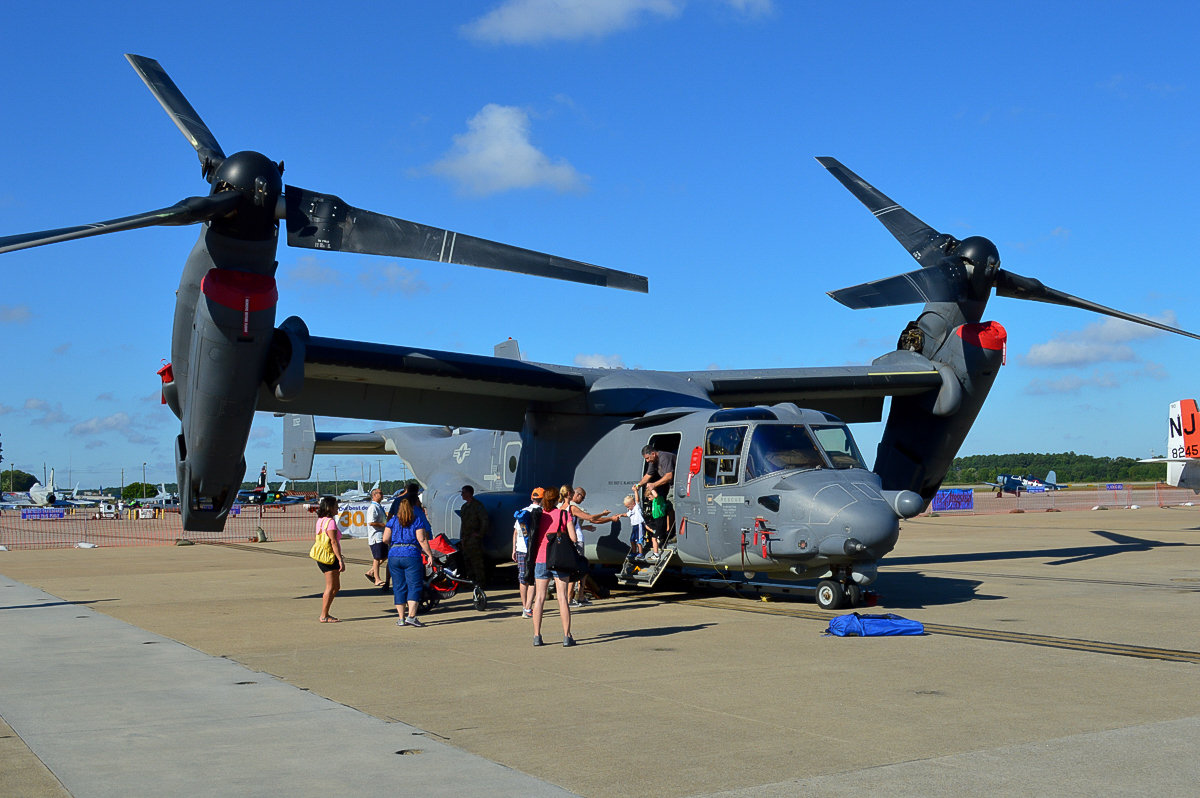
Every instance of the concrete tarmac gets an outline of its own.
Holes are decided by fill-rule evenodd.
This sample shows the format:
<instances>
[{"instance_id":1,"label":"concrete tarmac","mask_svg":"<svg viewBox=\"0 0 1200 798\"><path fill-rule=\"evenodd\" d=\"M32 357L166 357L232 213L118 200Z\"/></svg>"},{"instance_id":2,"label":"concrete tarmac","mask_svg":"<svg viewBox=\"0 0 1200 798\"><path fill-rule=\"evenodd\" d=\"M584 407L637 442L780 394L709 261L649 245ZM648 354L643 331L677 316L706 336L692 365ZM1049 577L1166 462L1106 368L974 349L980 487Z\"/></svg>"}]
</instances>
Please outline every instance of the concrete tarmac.
<instances>
[{"instance_id":1,"label":"concrete tarmac","mask_svg":"<svg viewBox=\"0 0 1200 798\"><path fill-rule=\"evenodd\" d=\"M417 735L532 777L531 783L589 796L846 795L875 790L894 795L1194 795L1200 774L1200 512L1151 508L1142 510L924 519L905 522L898 548L880 571L878 608L924 621L934 633L918 638L842 639L820 636L828 617L808 602L762 602L732 594L623 593L574 614L576 648L532 647L530 622L520 618L515 590L494 590L488 611L477 613L464 595L432 612L426 629L397 629L391 598L366 584L363 565L350 564L333 611L344 623L318 625L320 575L301 544L0 552L0 573L65 600L73 622L81 606L191 647L231 669L240 663L281 688L289 684L381 721L366 736L409 725ZM37 651L9 645L14 623L0 623L6 673L0 683L0 714L74 795L107 793L80 792L42 741L54 735L53 712L18 712L8 672L35 667ZM346 772L340 785L401 784L384 760ZM153 646L139 646L122 677L129 695L137 695L141 671L154 671ZM333 744L331 754L353 759L362 745L360 734ZM292 767L272 754L244 766L278 773ZM0 593L0 617L47 611L4 609L17 585ZM549 644L560 640L557 614L548 613L543 633ZM48 693L25 704L53 706L64 697ZM366 558L364 542L347 543L350 558ZM104 645L80 639L80 657ZM150 768L141 778L171 778ZM216 700L237 704L237 691Z\"/></svg>"}]
</instances>

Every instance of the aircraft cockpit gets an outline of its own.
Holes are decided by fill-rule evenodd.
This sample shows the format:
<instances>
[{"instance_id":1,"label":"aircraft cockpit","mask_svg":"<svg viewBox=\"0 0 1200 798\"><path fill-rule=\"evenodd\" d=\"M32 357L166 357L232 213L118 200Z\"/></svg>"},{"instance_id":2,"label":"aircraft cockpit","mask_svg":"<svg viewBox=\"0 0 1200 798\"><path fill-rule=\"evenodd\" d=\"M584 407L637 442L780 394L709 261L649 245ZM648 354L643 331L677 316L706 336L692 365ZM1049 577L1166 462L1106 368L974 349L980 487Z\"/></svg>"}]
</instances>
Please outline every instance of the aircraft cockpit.
<instances>
[{"instance_id":1,"label":"aircraft cockpit","mask_svg":"<svg viewBox=\"0 0 1200 798\"><path fill-rule=\"evenodd\" d=\"M821 416L821 423L785 423L777 414L779 409L753 408L739 411L721 411L715 414L705 432L703 471L703 483L706 488L734 485L744 480L748 482L782 472L822 469L868 469L848 428L825 414L796 410L798 416L810 415ZM723 418L733 420L758 422L751 428L750 424L714 424Z\"/></svg>"}]
</instances>

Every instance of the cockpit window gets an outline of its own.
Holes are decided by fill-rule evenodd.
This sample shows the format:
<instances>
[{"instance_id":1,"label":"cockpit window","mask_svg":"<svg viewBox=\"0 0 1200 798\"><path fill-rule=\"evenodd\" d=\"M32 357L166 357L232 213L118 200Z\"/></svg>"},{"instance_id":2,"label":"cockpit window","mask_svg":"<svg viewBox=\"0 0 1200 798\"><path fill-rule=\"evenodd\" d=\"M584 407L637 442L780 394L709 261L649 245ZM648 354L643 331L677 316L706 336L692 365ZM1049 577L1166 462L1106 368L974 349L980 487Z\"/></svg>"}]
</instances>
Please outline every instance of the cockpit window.
<instances>
[{"instance_id":1,"label":"cockpit window","mask_svg":"<svg viewBox=\"0 0 1200 798\"><path fill-rule=\"evenodd\" d=\"M743 444L748 426L732 426L711 428L706 432L704 464L704 484L708 487L737 484L739 475Z\"/></svg>"},{"instance_id":2,"label":"cockpit window","mask_svg":"<svg viewBox=\"0 0 1200 798\"><path fill-rule=\"evenodd\" d=\"M750 480L783 470L823 468L826 464L807 429L802 425L760 424L754 431L747 456L746 479Z\"/></svg>"},{"instance_id":3,"label":"cockpit window","mask_svg":"<svg viewBox=\"0 0 1200 798\"><path fill-rule=\"evenodd\" d=\"M813 426L814 435L835 469L842 469L855 468L866 469L864 462L847 427L841 426Z\"/></svg>"}]
</instances>

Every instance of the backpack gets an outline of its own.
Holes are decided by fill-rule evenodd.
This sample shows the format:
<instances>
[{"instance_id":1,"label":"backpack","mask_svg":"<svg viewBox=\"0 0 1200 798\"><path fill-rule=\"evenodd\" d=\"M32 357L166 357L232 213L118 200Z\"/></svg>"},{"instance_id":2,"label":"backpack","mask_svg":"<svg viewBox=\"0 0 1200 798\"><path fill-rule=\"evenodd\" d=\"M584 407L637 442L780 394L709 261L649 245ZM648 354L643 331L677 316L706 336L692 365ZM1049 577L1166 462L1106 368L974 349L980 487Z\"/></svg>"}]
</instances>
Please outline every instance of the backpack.
<instances>
[{"instance_id":1,"label":"backpack","mask_svg":"<svg viewBox=\"0 0 1200 798\"><path fill-rule=\"evenodd\" d=\"M862 615L857 612L832 618L824 634L845 637L924 635L924 628L921 623L892 614Z\"/></svg>"}]
</instances>

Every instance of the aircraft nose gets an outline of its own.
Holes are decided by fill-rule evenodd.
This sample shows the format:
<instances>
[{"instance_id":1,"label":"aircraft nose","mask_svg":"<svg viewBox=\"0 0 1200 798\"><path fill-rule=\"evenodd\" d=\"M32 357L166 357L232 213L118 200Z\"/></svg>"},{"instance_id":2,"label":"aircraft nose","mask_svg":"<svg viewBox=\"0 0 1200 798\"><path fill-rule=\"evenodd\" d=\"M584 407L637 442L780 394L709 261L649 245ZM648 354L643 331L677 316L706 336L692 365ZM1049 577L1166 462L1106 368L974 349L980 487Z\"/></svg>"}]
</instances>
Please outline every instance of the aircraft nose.
<instances>
[{"instance_id":1,"label":"aircraft nose","mask_svg":"<svg viewBox=\"0 0 1200 798\"><path fill-rule=\"evenodd\" d=\"M838 537L844 538L839 553L854 556L866 555L875 560L892 550L898 538L899 522L897 515L886 502L872 501L852 504L840 511L831 527L839 531ZM827 547L822 543L823 552Z\"/></svg>"}]
</instances>

